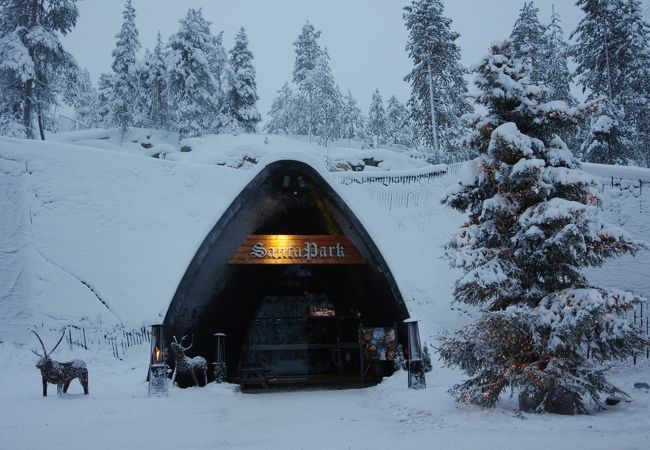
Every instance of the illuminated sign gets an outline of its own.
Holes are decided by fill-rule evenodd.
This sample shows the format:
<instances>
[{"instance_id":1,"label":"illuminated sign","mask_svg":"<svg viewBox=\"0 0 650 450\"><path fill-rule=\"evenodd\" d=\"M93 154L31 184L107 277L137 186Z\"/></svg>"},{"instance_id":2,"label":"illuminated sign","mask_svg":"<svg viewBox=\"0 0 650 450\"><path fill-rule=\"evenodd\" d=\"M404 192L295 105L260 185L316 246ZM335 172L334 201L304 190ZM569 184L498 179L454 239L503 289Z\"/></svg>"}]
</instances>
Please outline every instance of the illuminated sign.
<instances>
[{"instance_id":1,"label":"illuminated sign","mask_svg":"<svg viewBox=\"0 0 650 450\"><path fill-rule=\"evenodd\" d=\"M229 264L361 264L365 262L353 244L346 236L340 235L251 235L244 242L230 260Z\"/></svg>"}]
</instances>

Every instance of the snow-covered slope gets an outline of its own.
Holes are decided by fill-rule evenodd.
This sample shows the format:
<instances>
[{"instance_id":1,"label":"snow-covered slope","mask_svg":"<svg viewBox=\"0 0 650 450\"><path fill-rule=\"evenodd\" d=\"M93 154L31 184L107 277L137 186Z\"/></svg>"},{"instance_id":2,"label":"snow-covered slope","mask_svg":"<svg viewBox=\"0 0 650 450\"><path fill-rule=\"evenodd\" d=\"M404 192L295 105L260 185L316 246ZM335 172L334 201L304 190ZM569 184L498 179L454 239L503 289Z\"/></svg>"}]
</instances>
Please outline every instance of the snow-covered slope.
<instances>
[{"instance_id":1,"label":"snow-covered slope","mask_svg":"<svg viewBox=\"0 0 650 450\"><path fill-rule=\"evenodd\" d=\"M177 161L217 165L245 169L253 167L264 157L285 151L295 151L309 155L322 161L333 171L353 170L360 171L388 171L421 168L427 165L423 155L416 159L412 158L413 154L400 153L383 149L371 149L363 150L340 145L342 141L330 143L327 147L310 142L306 136L300 138L277 135L242 134L237 136L224 134L204 136L200 138L190 138L179 141L177 133L144 129L131 128L123 138L115 129L96 129L56 134L47 138L53 141L104 149L137 155Z\"/></svg>"},{"instance_id":2,"label":"snow-covered slope","mask_svg":"<svg viewBox=\"0 0 650 450\"><path fill-rule=\"evenodd\" d=\"M279 137L278 147L262 155L268 145L261 136L224 137L219 146L221 155L255 154L258 162L251 170L239 170L218 165L208 159L195 161L149 158L125 149L110 139L98 139L96 132L83 132L64 136L75 144L0 139L0 189L2 193L0 223L0 340L30 339L24 328L36 324L68 324L109 327L119 323L130 329L161 320L188 264L203 238L238 193L267 162L286 156L286 149L293 150L293 156L312 162L354 210L378 244L396 278L412 316L422 319L423 340L430 342L435 335L455 327L465 317L450 308L451 288L456 277L442 257L442 244L463 220L462 216L439 205L440 194L457 178L457 166L442 176L423 176L440 170L414 161L415 169L394 163L391 173L339 172L328 174L319 152L299 141ZM636 237L650 241L650 170L587 166L587 170L602 177L603 212L609 221L619 224ZM647 252L634 258L620 258L589 274L599 283L650 294L650 256ZM211 137L204 141L196 140L194 148L216 146L220 138ZM92 143L105 142L109 151L84 146L87 137Z\"/></svg>"}]
</instances>

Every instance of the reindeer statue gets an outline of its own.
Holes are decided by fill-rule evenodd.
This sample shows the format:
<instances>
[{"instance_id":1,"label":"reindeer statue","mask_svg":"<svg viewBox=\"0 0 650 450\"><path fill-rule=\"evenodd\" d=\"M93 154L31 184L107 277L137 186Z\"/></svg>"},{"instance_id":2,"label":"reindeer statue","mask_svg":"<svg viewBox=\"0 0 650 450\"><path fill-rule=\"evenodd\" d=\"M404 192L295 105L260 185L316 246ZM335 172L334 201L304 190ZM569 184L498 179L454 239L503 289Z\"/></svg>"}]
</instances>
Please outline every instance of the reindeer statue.
<instances>
[{"instance_id":1,"label":"reindeer statue","mask_svg":"<svg viewBox=\"0 0 650 450\"><path fill-rule=\"evenodd\" d=\"M180 342L177 341L175 335L170 345L170 347L175 363L175 368L172 377L172 386L178 374L183 376L188 375L193 379L194 386L199 386L198 380L198 376L202 375L204 386L207 385L207 362L203 357L199 356L191 358L185 355L185 352L191 348L193 344L193 337L191 344L187 347L183 347L183 342L187 336L183 336Z\"/></svg>"},{"instance_id":2,"label":"reindeer statue","mask_svg":"<svg viewBox=\"0 0 650 450\"><path fill-rule=\"evenodd\" d=\"M36 367L41 370L43 390L43 396L47 396L47 383L57 384L57 391L58 395L62 395L62 393L66 393L70 384L73 379L78 378L84 390L84 395L88 395L88 371L84 361L78 359L68 362L62 363L51 359L51 355L59 345L65 335L65 330L57 343L52 350L48 353L40 337L34 330L30 330L35 334L39 341L43 350L43 356L34 350L31 351L41 358L37 362Z\"/></svg>"}]
</instances>

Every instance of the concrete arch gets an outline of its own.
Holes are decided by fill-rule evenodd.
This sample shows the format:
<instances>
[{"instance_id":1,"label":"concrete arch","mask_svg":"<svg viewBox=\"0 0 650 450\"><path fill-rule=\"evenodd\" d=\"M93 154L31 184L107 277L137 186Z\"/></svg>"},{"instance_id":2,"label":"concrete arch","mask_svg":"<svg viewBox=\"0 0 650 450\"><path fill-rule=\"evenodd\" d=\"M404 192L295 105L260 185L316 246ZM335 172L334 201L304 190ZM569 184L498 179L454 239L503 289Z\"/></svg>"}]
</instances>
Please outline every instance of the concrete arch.
<instances>
[{"instance_id":1,"label":"concrete arch","mask_svg":"<svg viewBox=\"0 0 650 450\"><path fill-rule=\"evenodd\" d=\"M311 166L303 162L292 160L281 160L269 164L244 188L209 232L190 263L171 302L164 321L166 336L194 334L196 351L210 359L212 348L211 333L224 331L228 336L227 361L230 375L235 373L246 337L246 331L264 293L282 274L282 267L235 266L228 263L243 241L251 234L343 234L352 242L367 264L352 266L322 266L310 268L322 289L337 298L345 298L363 313L363 324L370 326L391 326L409 317L403 298L386 262L361 222L329 183Z\"/></svg>"}]
</instances>

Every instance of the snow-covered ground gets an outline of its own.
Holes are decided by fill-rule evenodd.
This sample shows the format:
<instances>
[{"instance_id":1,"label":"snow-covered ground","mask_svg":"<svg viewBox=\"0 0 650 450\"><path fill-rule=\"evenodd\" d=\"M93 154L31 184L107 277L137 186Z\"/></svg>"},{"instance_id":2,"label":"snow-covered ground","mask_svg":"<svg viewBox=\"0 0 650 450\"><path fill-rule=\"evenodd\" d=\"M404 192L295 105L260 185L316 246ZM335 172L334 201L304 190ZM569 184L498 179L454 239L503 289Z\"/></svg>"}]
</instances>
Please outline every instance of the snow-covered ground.
<instances>
[{"instance_id":1,"label":"snow-covered ground","mask_svg":"<svg viewBox=\"0 0 650 450\"><path fill-rule=\"evenodd\" d=\"M171 389L168 398L148 398L145 380L147 348L135 349L123 362L95 353L65 349L58 355L61 359L80 357L86 359L90 372L90 396L84 397L78 381L74 380L67 395L59 399L52 384L47 398L41 396L40 376L28 347L2 343L0 347L0 360L5 361L0 376L0 449L53 449L265 449L291 450L296 449L409 449L499 449L608 450L647 449L650 438L650 393L633 387L634 382L650 380L650 365L646 360L639 366L617 368L612 375L620 386L632 395L632 401L589 416L570 416L516 414L516 398L507 397L492 411L455 403L445 391L463 375L452 370L436 367L427 377L428 388L423 391L408 390L404 371L394 375L376 387L352 390L323 390L241 394L237 386L209 384L207 388Z\"/></svg>"},{"instance_id":2,"label":"snow-covered ground","mask_svg":"<svg viewBox=\"0 0 650 450\"><path fill-rule=\"evenodd\" d=\"M632 388L636 381L650 382L650 366L644 357L637 366L623 365L613 369L614 380L633 396L633 401L587 417L515 415L516 401L507 397L495 410L486 411L454 403L445 390L462 379L462 373L436 367L428 377L429 390L422 392L407 391L404 374L397 374L376 387L360 390L291 392L243 395L231 386L212 386L202 389L173 390L167 399L148 399L145 381L147 346L133 346L117 358L94 337L119 326L130 330L162 319L179 281L201 241L231 201L266 163L291 154L312 162L361 219L391 267L412 316L420 318L423 342L435 343L435 337L453 329L467 317L450 307L451 288L457 276L442 258L442 245L464 217L440 205L440 193L457 179L457 167L450 167L446 175L417 178L423 174L436 174L440 169L395 153L315 146L299 140L275 136L213 136L179 143L174 136L135 129L121 145L115 131L95 130L53 136L45 143L0 138L0 361L4 361L0 376L0 449L37 448L212 448L576 448L647 448L650 444L650 394ZM89 364L91 396L84 398L75 380L67 397L40 397L40 379L31 350L37 343L27 328L36 325L50 346L57 340L53 330L67 324L88 328L89 351L67 345L55 355L61 360L81 357ZM584 169L599 177L605 217L639 238L650 242L650 170L588 165ZM588 273L598 283L650 295L650 251L633 257L620 258ZM329 168L364 167L364 171L326 173Z\"/></svg>"}]
</instances>

